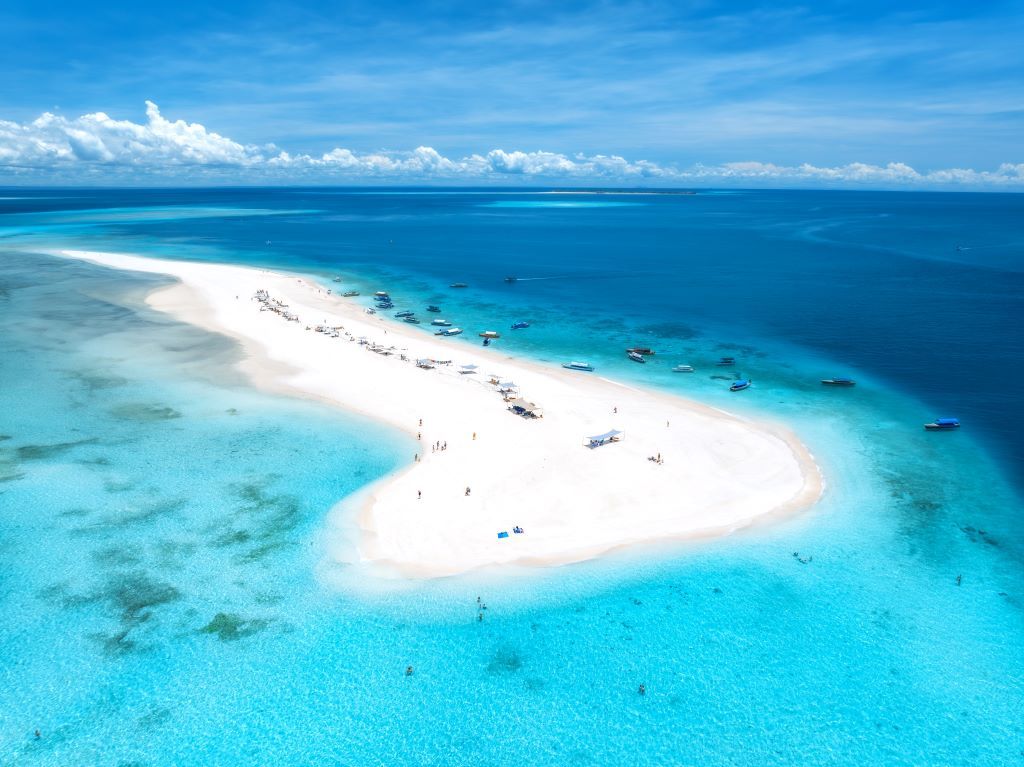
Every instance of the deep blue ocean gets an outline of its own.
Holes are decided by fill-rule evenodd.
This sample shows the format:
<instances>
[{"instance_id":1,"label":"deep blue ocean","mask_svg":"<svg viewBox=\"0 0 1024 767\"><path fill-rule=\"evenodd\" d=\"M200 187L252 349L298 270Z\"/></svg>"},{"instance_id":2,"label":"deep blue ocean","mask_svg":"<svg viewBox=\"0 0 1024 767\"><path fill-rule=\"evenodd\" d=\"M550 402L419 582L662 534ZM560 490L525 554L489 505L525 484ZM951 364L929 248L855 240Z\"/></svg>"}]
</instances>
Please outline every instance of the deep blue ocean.
<instances>
[{"instance_id":1,"label":"deep blue ocean","mask_svg":"<svg viewBox=\"0 0 1024 767\"><path fill-rule=\"evenodd\" d=\"M297 764L1024 765L1024 430L1024 397L1024 195L781 191L701 191L696 194L545 194L542 190L284 189L151 190L6 189L0 197L0 764L55 765ZM527 320L529 329L504 334L493 350L555 363L586 358L604 375L790 425L818 457L828 484L824 499L809 512L716 541L653 547L532 574L489 572L405 586L358 582L327 555L329 510L409 459L405 436L340 411L255 391L231 365L240 353L230 341L154 313L143 299L162 279L116 272L51 255L61 247L268 266L312 275L333 289L390 290L401 309L436 304L467 333L452 344L477 343L475 331ZM734 395L713 360L728 354L754 386ZM926 433L921 425L941 415L961 418L959 433ZM657 349L647 366L632 365L621 352L629 344ZM837 374L858 379L854 389L824 389L818 380ZM694 375L669 372L679 362L695 366Z\"/></svg>"}]
</instances>

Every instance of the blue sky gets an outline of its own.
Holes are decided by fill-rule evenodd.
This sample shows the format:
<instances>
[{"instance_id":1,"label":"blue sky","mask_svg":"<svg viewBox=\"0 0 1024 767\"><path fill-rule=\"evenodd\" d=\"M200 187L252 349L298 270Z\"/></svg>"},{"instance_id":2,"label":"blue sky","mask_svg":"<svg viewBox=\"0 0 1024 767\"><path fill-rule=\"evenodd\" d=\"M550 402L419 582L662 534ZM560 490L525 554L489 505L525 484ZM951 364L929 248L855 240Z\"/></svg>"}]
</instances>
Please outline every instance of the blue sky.
<instances>
[{"instance_id":1,"label":"blue sky","mask_svg":"<svg viewBox=\"0 0 1024 767\"><path fill-rule=\"evenodd\" d=\"M214 182L449 181L476 182L593 181L673 185L714 183L1024 188L1024 2L943 3L819 2L795 5L744 2L466 3L232 3L47 3L5 0L0 18L0 183L207 180Z\"/></svg>"}]
</instances>

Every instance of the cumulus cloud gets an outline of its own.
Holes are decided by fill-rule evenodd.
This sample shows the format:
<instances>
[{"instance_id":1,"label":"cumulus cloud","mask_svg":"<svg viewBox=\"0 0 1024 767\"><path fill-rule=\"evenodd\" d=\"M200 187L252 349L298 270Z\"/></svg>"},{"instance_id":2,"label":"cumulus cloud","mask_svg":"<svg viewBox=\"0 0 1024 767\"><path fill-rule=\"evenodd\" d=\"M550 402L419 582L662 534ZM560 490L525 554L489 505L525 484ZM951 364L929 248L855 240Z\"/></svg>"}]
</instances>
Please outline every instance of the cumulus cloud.
<instances>
[{"instance_id":1,"label":"cumulus cloud","mask_svg":"<svg viewBox=\"0 0 1024 767\"><path fill-rule=\"evenodd\" d=\"M507 151L500 148L459 158L448 158L431 147L421 146L411 151L356 152L339 146L319 155L290 153L271 146L244 145L196 123L166 120L155 103L147 101L145 123L113 119L101 111L71 119L47 112L27 124L0 120L0 172L38 178L86 176L100 172L111 178L149 176L194 178L197 170L205 177L262 180L460 180L473 181L520 178L642 184L771 184L866 185L908 187L1024 187L1024 164L1003 164L993 171L955 168L921 172L899 161L882 166L855 162L841 166L781 165L757 161L737 162L681 168L613 155L564 154L546 151Z\"/></svg>"},{"instance_id":2,"label":"cumulus cloud","mask_svg":"<svg viewBox=\"0 0 1024 767\"><path fill-rule=\"evenodd\" d=\"M956 168L919 172L907 164L895 162L882 166L860 163L854 163L833 167L820 167L809 164L794 166L783 166L762 162L750 161L727 163L715 166L697 166L685 174L691 178L769 180L835 182L864 184L909 185L931 186L936 185L990 185L1003 186L1024 185L1024 163L1012 164L1006 162L993 171Z\"/></svg>"}]
</instances>

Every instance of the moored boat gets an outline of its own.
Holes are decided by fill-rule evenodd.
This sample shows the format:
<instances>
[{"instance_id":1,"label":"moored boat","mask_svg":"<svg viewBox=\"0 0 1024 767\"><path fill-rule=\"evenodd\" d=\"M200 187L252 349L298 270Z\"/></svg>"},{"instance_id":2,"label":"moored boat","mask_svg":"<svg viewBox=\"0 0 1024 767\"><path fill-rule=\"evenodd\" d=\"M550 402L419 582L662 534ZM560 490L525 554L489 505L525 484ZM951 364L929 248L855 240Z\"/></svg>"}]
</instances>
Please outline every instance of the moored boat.
<instances>
[{"instance_id":1,"label":"moored boat","mask_svg":"<svg viewBox=\"0 0 1024 767\"><path fill-rule=\"evenodd\" d=\"M441 308L435 305L429 305L426 310L429 312L435 313L439 313L441 312Z\"/></svg>"},{"instance_id":2,"label":"moored boat","mask_svg":"<svg viewBox=\"0 0 1024 767\"><path fill-rule=\"evenodd\" d=\"M510 328L514 330L527 328L530 326L528 322L522 321L517 321L512 324Z\"/></svg>"},{"instance_id":3,"label":"moored boat","mask_svg":"<svg viewBox=\"0 0 1024 767\"><path fill-rule=\"evenodd\" d=\"M627 352L627 355L632 361L640 363L645 363L646 361L643 355L636 351L631 350Z\"/></svg>"},{"instance_id":4,"label":"moored boat","mask_svg":"<svg viewBox=\"0 0 1024 767\"><path fill-rule=\"evenodd\" d=\"M735 364L735 357L721 357L717 363L716 361L716 366L731 366Z\"/></svg>"},{"instance_id":5,"label":"moored boat","mask_svg":"<svg viewBox=\"0 0 1024 767\"><path fill-rule=\"evenodd\" d=\"M691 365L682 364L675 366L672 370L672 372L679 373L689 373L694 372L694 369Z\"/></svg>"},{"instance_id":6,"label":"moored boat","mask_svg":"<svg viewBox=\"0 0 1024 767\"><path fill-rule=\"evenodd\" d=\"M415 312L408 310L397 312L394 316L397 318L401 318L412 317L415 313Z\"/></svg>"},{"instance_id":7,"label":"moored boat","mask_svg":"<svg viewBox=\"0 0 1024 767\"><path fill-rule=\"evenodd\" d=\"M585 371L590 372L594 370L593 366L586 362L576 361L572 361L562 365L563 368L580 371Z\"/></svg>"},{"instance_id":8,"label":"moored boat","mask_svg":"<svg viewBox=\"0 0 1024 767\"><path fill-rule=\"evenodd\" d=\"M359 291L358 291L350 290L352 291L347 291L343 293L343 297L351 297L360 296Z\"/></svg>"},{"instance_id":9,"label":"moored boat","mask_svg":"<svg viewBox=\"0 0 1024 767\"><path fill-rule=\"evenodd\" d=\"M742 379L734 382L730 387L730 391L739 391L743 390L747 388L751 385L751 381L746 379Z\"/></svg>"},{"instance_id":10,"label":"moored boat","mask_svg":"<svg viewBox=\"0 0 1024 767\"><path fill-rule=\"evenodd\" d=\"M626 349L627 353L634 353L645 356L653 355L656 353L652 349L645 347L634 347Z\"/></svg>"},{"instance_id":11,"label":"moored boat","mask_svg":"<svg viewBox=\"0 0 1024 767\"><path fill-rule=\"evenodd\" d=\"M500 334L496 331L489 330L479 333L479 337L490 339L495 339L500 338Z\"/></svg>"},{"instance_id":12,"label":"moored boat","mask_svg":"<svg viewBox=\"0 0 1024 767\"><path fill-rule=\"evenodd\" d=\"M435 326L446 327L450 327L451 323L444 319L438 318L431 321L431 324Z\"/></svg>"},{"instance_id":13,"label":"moored boat","mask_svg":"<svg viewBox=\"0 0 1024 767\"><path fill-rule=\"evenodd\" d=\"M406 316L403 321L410 324L420 324L420 320L419 320L412 316Z\"/></svg>"},{"instance_id":14,"label":"moored boat","mask_svg":"<svg viewBox=\"0 0 1024 767\"><path fill-rule=\"evenodd\" d=\"M831 386L848 387L855 386L855 381L849 378L843 377L839 377L835 378L825 379L820 380L823 385Z\"/></svg>"},{"instance_id":15,"label":"moored boat","mask_svg":"<svg viewBox=\"0 0 1024 767\"><path fill-rule=\"evenodd\" d=\"M924 427L927 430L953 430L960 427L960 421L956 418L936 418L934 422L925 424Z\"/></svg>"},{"instance_id":16,"label":"moored boat","mask_svg":"<svg viewBox=\"0 0 1024 767\"><path fill-rule=\"evenodd\" d=\"M440 336L453 336L458 335L464 332L461 328L455 327L444 329L435 333L435 335Z\"/></svg>"}]
</instances>

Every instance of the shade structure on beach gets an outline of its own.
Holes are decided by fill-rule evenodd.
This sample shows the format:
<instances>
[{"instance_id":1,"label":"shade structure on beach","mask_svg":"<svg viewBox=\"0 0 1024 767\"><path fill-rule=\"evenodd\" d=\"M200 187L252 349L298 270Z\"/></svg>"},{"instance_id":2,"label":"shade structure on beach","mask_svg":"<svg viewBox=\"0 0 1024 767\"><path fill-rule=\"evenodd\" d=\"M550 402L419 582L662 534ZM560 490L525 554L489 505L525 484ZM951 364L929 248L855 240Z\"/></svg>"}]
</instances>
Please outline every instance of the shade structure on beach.
<instances>
[{"instance_id":1,"label":"shade structure on beach","mask_svg":"<svg viewBox=\"0 0 1024 767\"><path fill-rule=\"evenodd\" d=\"M528 415L536 417L541 417L543 412L541 408L536 403L530 402L522 398L518 398L511 401L509 406L512 411L522 415Z\"/></svg>"},{"instance_id":2,"label":"shade structure on beach","mask_svg":"<svg viewBox=\"0 0 1024 767\"><path fill-rule=\"evenodd\" d=\"M612 442L619 441L624 433L620 430L611 430L606 433L585 438L584 444L590 447L597 447Z\"/></svg>"},{"instance_id":3,"label":"shade structure on beach","mask_svg":"<svg viewBox=\"0 0 1024 767\"><path fill-rule=\"evenodd\" d=\"M509 390L519 388L514 382L508 381L498 383L500 389Z\"/></svg>"},{"instance_id":4,"label":"shade structure on beach","mask_svg":"<svg viewBox=\"0 0 1024 767\"><path fill-rule=\"evenodd\" d=\"M426 369L430 369L434 367L433 360L426 358L421 359L417 359L416 362L417 367Z\"/></svg>"},{"instance_id":5,"label":"shade structure on beach","mask_svg":"<svg viewBox=\"0 0 1024 767\"><path fill-rule=\"evenodd\" d=\"M474 373L478 366L471 364L465 365L460 366L460 373L465 374L470 373Z\"/></svg>"}]
</instances>

